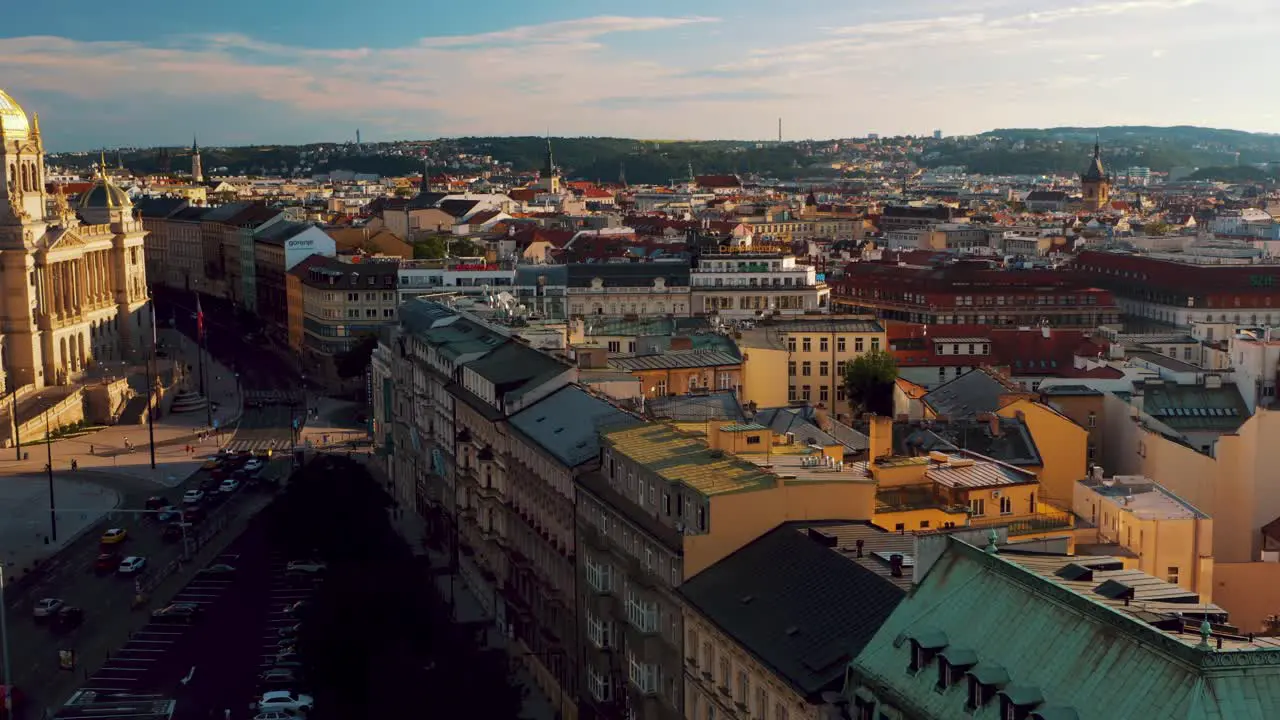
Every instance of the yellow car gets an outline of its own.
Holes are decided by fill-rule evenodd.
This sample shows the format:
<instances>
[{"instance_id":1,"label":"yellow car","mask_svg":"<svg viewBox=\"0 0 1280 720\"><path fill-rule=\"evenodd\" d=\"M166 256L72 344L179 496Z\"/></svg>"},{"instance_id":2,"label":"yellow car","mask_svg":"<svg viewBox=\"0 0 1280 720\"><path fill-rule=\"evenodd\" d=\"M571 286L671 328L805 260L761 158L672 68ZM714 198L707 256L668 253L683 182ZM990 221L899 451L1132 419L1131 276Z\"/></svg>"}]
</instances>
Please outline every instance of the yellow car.
<instances>
[{"instance_id":1,"label":"yellow car","mask_svg":"<svg viewBox=\"0 0 1280 720\"><path fill-rule=\"evenodd\" d=\"M121 543L127 538L127 530L120 528L110 528L102 536L100 542L105 545Z\"/></svg>"},{"instance_id":2,"label":"yellow car","mask_svg":"<svg viewBox=\"0 0 1280 720\"><path fill-rule=\"evenodd\" d=\"M201 470L209 471L217 469L219 466L216 460L210 460L203 463L200 467Z\"/></svg>"}]
</instances>

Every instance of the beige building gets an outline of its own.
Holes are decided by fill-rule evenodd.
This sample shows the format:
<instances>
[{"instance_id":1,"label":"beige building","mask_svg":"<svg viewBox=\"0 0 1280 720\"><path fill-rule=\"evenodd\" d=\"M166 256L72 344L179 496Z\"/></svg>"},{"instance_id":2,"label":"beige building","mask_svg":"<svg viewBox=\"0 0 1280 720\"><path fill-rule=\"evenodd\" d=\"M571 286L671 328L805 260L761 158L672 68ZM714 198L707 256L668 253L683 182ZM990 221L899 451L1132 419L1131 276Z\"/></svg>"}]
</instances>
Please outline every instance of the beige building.
<instances>
[{"instance_id":1,"label":"beige building","mask_svg":"<svg viewBox=\"0 0 1280 720\"><path fill-rule=\"evenodd\" d=\"M570 316L661 316L688 317L691 313L690 286L690 271L688 265L681 263L650 262L646 263L584 263L567 265L566 293Z\"/></svg>"},{"instance_id":2,"label":"beige building","mask_svg":"<svg viewBox=\"0 0 1280 720\"><path fill-rule=\"evenodd\" d=\"M138 360L151 335L150 314L144 311L148 296L141 224L133 219L132 205L126 193L100 173L93 187L82 195L77 208L81 221L61 193L49 198L44 179L44 150L37 118L30 119L13 99L0 90L0 187L6 200L0 207L0 264L3 268L0 303L4 331L0 361L7 391L28 385L37 388L75 383L97 360Z\"/></svg>"},{"instance_id":3,"label":"beige building","mask_svg":"<svg viewBox=\"0 0 1280 720\"><path fill-rule=\"evenodd\" d=\"M1135 569L1196 593L1207 603L1213 600L1213 522L1208 516L1149 478L1138 476L1117 476L1103 478L1100 471L1076 484L1072 509L1076 515L1089 521L1090 527L1076 530L1077 553L1093 555L1107 555L1122 558L1127 568Z\"/></svg>"},{"instance_id":4,"label":"beige building","mask_svg":"<svg viewBox=\"0 0 1280 720\"><path fill-rule=\"evenodd\" d=\"M319 255L311 255L288 272L297 279L296 290L299 297L288 298L292 303L300 300L300 312L289 311L289 336L295 350L299 351L306 367L318 373L318 379L328 382L337 382L334 356L352 348L364 337L377 334L381 328L395 322L398 308L396 285L398 263L396 259L349 263ZM286 285L286 298L291 293Z\"/></svg>"},{"instance_id":5,"label":"beige building","mask_svg":"<svg viewBox=\"0 0 1280 720\"><path fill-rule=\"evenodd\" d=\"M780 321L743 332L739 344L745 357L745 398L757 402L762 407L778 406L790 401L803 401L813 405L845 411L847 407L843 378L846 364L869 351L888 349L886 331L876 320L859 316L831 316ZM777 380L784 376L788 379L785 387ZM778 397L785 388L786 398Z\"/></svg>"},{"instance_id":6,"label":"beige building","mask_svg":"<svg viewBox=\"0 0 1280 720\"><path fill-rule=\"evenodd\" d=\"M818 276L813 266L801 264L790 253L752 251L748 248L740 252L707 253L699 256L695 267L691 268L690 283L694 312L716 313L722 317L750 319L764 315L775 316L798 315L826 310L830 304L830 289Z\"/></svg>"}]
</instances>

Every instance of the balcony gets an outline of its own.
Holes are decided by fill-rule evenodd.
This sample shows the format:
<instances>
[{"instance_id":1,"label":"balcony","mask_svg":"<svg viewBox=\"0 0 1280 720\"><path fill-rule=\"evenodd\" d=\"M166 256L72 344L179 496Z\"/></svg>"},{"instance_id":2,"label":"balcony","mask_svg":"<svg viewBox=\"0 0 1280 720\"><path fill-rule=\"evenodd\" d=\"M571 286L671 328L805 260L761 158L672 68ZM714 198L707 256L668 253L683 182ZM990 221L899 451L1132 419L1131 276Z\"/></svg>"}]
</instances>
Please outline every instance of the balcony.
<instances>
[{"instance_id":1,"label":"balcony","mask_svg":"<svg viewBox=\"0 0 1280 720\"><path fill-rule=\"evenodd\" d=\"M981 528L986 527L1006 527L1009 538L1070 530L1075 527L1074 515L1066 511L1056 510L1054 511L1042 511L1030 516L1024 516L1014 519L986 518L969 522L969 527Z\"/></svg>"}]
</instances>

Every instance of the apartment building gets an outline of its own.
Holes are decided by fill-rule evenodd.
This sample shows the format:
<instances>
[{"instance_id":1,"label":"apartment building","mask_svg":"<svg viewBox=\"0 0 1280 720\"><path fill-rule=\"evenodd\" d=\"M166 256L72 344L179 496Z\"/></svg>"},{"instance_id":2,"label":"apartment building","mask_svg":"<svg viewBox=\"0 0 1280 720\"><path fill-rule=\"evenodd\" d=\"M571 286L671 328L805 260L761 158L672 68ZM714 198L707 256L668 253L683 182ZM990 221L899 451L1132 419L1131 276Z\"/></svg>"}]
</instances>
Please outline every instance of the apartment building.
<instances>
[{"instance_id":1,"label":"apartment building","mask_svg":"<svg viewBox=\"0 0 1280 720\"><path fill-rule=\"evenodd\" d=\"M679 317L691 315L690 268L685 262L648 262L609 264L580 263L567 266L567 298L570 316L581 317L592 315L620 316L669 315Z\"/></svg>"},{"instance_id":2,"label":"apartment building","mask_svg":"<svg viewBox=\"0 0 1280 720\"><path fill-rule=\"evenodd\" d=\"M878 322L865 316L832 317L828 318L799 318L775 322L742 332L738 342L746 358L745 382L749 399L762 407L775 407L794 401L802 401L827 408L848 409L843 379L846 364L869 351L888 349L886 330ZM777 380L782 377L788 378L785 386Z\"/></svg>"},{"instance_id":3,"label":"apartment building","mask_svg":"<svg viewBox=\"0 0 1280 720\"><path fill-rule=\"evenodd\" d=\"M201 219L209 208L186 205L167 214L156 211L142 214L141 220L148 233L147 263L149 268L154 268L156 272L147 276L153 281L175 289L213 294L215 289L206 275L206 268Z\"/></svg>"},{"instance_id":4,"label":"apartment building","mask_svg":"<svg viewBox=\"0 0 1280 720\"><path fill-rule=\"evenodd\" d=\"M309 223L284 221L275 223L255 233L253 247L253 290L255 294L253 308L263 322L282 329L288 326L288 297L285 277L287 272L311 255L335 256L336 242L319 227Z\"/></svg>"},{"instance_id":5,"label":"apartment building","mask_svg":"<svg viewBox=\"0 0 1280 720\"><path fill-rule=\"evenodd\" d=\"M829 307L830 291L813 266L798 264L795 257L789 253L745 251L700 254L690 269L691 302L695 312L716 313L725 318L755 318L762 314L793 315L825 310Z\"/></svg>"},{"instance_id":6,"label":"apartment building","mask_svg":"<svg viewBox=\"0 0 1280 720\"><path fill-rule=\"evenodd\" d=\"M441 293L453 293L477 297L485 295L497 295L503 292L512 292L516 271L514 267L503 267L498 264L485 262L483 258L466 258L447 260L415 260L405 261L400 264L399 292L402 302L420 296Z\"/></svg>"},{"instance_id":7,"label":"apartment building","mask_svg":"<svg viewBox=\"0 0 1280 720\"><path fill-rule=\"evenodd\" d=\"M286 290L288 303L289 339L291 348L300 354L305 365L317 372L316 378L323 381L337 381L334 356L353 347L364 337L377 334L380 328L395 322L398 305L396 287L397 260L351 263L313 254L292 269Z\"/></svg>"},{"instance_id":8,"label":"apartment building","mask_svg":"<svg viewBox=\"0 0 1280 720\"><path fill-rule=\"evenodd\" d=\"M617 428L601 427L602 462L599 470L579 477L577 512L580 545L577 554L582 594L580 607L586 628L585 699L611 715L650 720L684 717L686 703L684 683L685 629L677 589L680 584L787 519L814 517L869 518L874 509L874 482L820 457L843 458L844 448L837 444L820 452L787 443L762 425L705 422L706 442L670 424L630 424Z\"/></svg>"},{"instance_id":9,"label":"apartment building","mask_svg":"<svg viewBox=\"0 0 1280 720\"><path fill-rule=\"evenodd\" d=\"M577 370L512 338L504 329L488 325L435 302L414 299L404 306L399 323L387 329L373 357L375 437L379 458L398 503L421 514L434 541L452 550L456 574L474 590L490 620L509 635L513 657L528 668L548 697L560 699L562 717L575 718L581 672L578 648L581 630L576 611L574 477L599 463L595 425L626 414L573 385Z\"/></svg>"},{"instance_id":10,"label":"apartment building","mask_svg":"<svg viewBox=\"0 0 1280 720\"><path fill-rule=\"evenodd\" d=\"M238 305L245 306L246 298L257 295L254 289L254 233L286 219L281 210L258 203L232 203L207 210L200 218L206 277L210 280L214 291Z\"/></svg>"}]
</instances>

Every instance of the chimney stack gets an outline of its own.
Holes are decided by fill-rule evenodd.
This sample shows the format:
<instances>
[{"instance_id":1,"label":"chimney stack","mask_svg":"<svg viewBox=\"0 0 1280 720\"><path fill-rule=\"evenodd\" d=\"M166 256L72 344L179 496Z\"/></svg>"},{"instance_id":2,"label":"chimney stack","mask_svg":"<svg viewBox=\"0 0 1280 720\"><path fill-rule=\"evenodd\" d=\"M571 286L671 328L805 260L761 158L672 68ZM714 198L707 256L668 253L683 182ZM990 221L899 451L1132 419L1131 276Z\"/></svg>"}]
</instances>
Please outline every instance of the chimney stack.
<instances>
[{"instance_id":1,"label":"chimney stack","mask_svg":"<svg viewBox=\"0 0 1280 720\"><path fill-rule=\"evenodd\" d=\"M859 559L863 557L864 546L865 542L862 538L856 540L855 548L856 546L856 555Z\"/></svg>"},{"instance_id":2,"label":"chimney stack","mask_svg":"<svg viewBox=\"0 0 1280 720\"><path fill-rule=\"evenodd\" d=\"M891 576L899 578L903 577L903 556L900 554L893 554L890 558L890 562Z\"/></svg>"}]
</instances>

